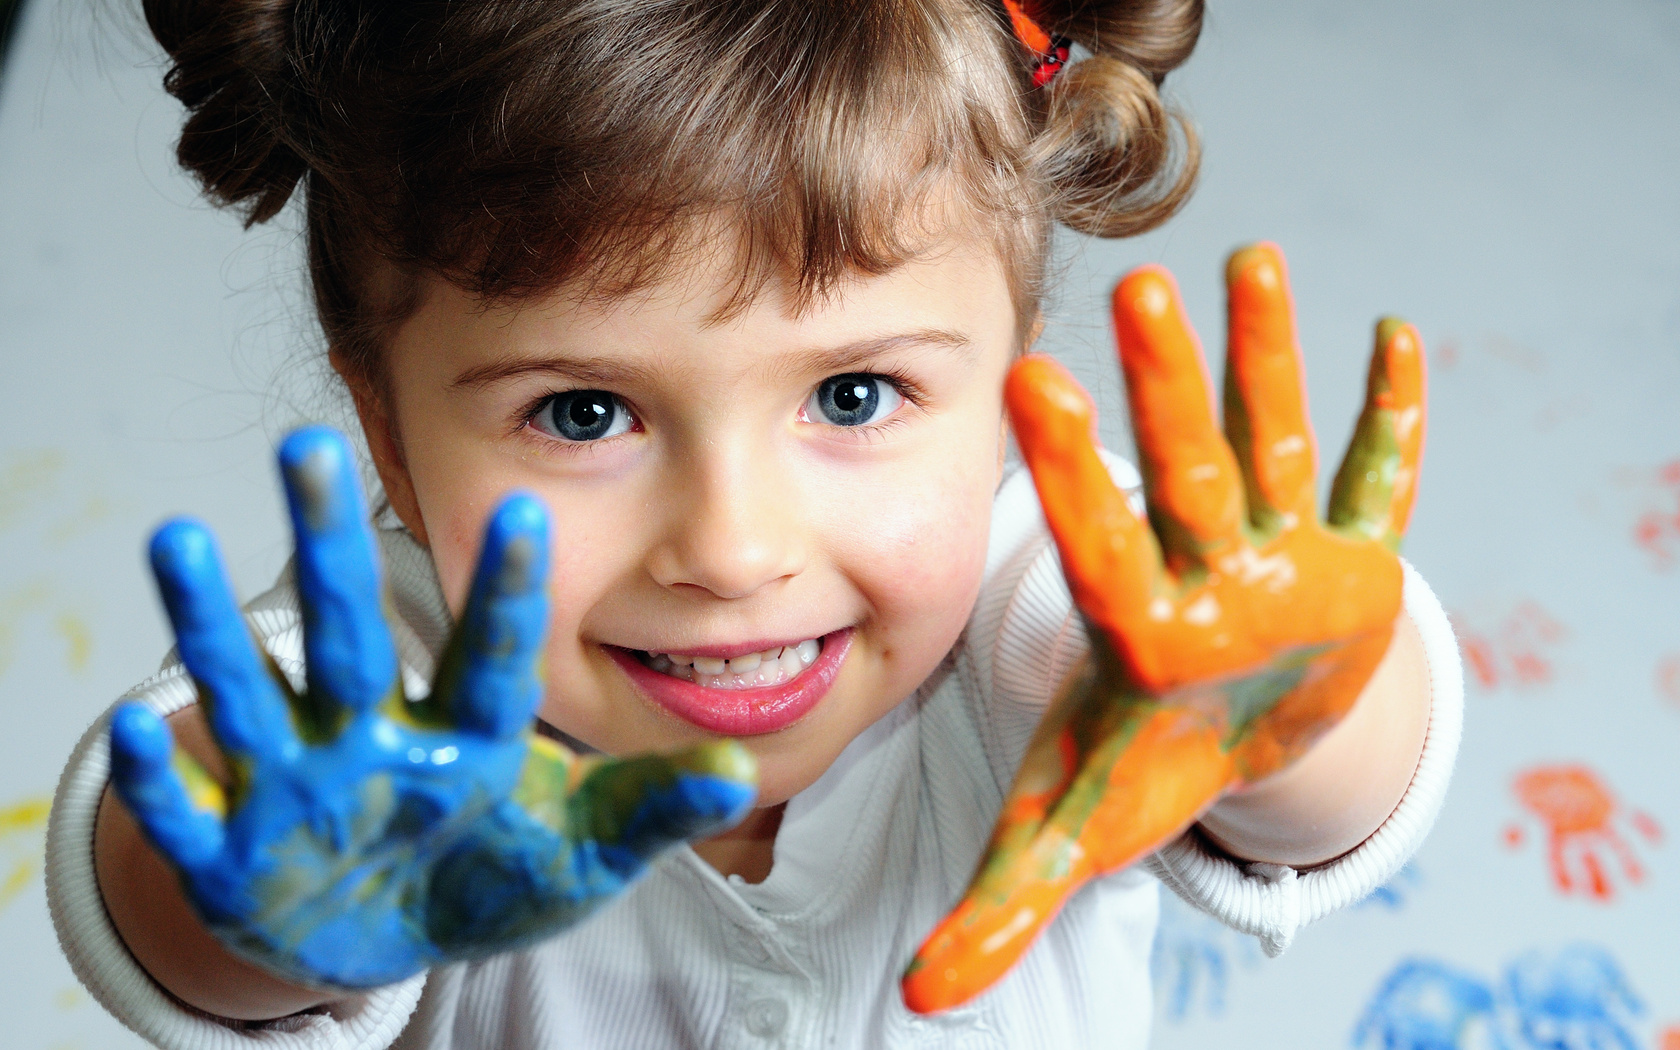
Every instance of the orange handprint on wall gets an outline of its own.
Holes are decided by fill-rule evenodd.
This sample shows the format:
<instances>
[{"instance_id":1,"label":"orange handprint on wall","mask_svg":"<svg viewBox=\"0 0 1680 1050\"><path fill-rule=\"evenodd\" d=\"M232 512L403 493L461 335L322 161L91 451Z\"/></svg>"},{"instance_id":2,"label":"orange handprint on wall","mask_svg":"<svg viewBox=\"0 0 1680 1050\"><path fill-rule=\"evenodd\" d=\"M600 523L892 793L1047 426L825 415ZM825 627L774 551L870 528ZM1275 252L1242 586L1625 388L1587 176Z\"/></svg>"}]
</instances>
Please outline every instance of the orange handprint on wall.
<instances>
[{"instance_id":1,"label":"orange handprint on wall","mask_svg":"<svg viewBox=\"0 0 1680 1050\"><path fill-rule=\"evenodd\" d=\"M1670 569L1676 562L1676 552L1680 550L1680 460L1674 460L1660 466L1656 472L1657 497L1655 506L1649 507L1640 514L1633 527L1635 543L1650 555L1655 566L1660 569Z\"/></svg>"},{"instance_id":2,"label":"orange handprint on wall","mask_svg":"<svg viewBox=\"0 0 1680 1050\"><path fill-rule=\"evenodd\" d=\"M1540 820L1546 835L1548 857L1556 887L1562 894L1583 894L1602 903L1613 900L1617 891L1606 860L1611 857L1628 885L1643 883L1646 871L1617 825L1625 821L1644 839L1653 844L1661 840L1661 829L1653 817L1641 811L1624 811L1600 777L1586 766L1567 764L1535 767L1518 774L1513 783L1513 791L1522 806ZM1520 825L1512 825L1506 832L1506 841L1515 848L1525 839Z\"/></svg>"},{"instance_id":3,"label":"orange handprint on wall","mask_svg":"<svg viewBox=\"0 0 1680 1050\"><path fill-rule=\"evenodd\" d=\"M1552 650L1568 637L1568 629L1535 600L1526 599L1516 605L1492 629L1477 630L1456 615L1452 620L1466 666L1475 680L1485 689L1492 690L1508 685L1519 688L1549 683L1553 676Z\"/></svg>"}]
</instances>

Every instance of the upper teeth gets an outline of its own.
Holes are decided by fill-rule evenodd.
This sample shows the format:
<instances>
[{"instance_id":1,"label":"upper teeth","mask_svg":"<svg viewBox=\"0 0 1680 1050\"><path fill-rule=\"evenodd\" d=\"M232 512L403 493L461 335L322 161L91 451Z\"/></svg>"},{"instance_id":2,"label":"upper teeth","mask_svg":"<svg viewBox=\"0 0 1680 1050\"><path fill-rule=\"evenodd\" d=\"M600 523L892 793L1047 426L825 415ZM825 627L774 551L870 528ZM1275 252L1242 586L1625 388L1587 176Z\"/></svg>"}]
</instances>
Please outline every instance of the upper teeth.
<instances>
[{"instance_id":1,"label":"upper teeth","mask_svg":"<svg viewBox=\"0 0 1680 1050\"><path fill-rule=\"evenodd\" d=\"M815 661L821 650L819 639L809 639L793 645L776 647L727 659L705 656L649 651L647 663L654 670L692 681L707 687L745 688L780 684L793 678Z\"/></svg>"}]
</instances>

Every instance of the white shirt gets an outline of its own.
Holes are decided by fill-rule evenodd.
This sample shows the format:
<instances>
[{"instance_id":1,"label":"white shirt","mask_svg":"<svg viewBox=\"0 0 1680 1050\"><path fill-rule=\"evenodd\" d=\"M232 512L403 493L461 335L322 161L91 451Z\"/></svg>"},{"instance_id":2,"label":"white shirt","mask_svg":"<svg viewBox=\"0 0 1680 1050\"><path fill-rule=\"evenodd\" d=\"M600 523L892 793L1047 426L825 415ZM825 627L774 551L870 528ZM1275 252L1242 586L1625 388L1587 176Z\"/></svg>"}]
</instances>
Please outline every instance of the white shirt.
<instances>
[{"instance_id":1,"label":"white shirt","mask_svg":"<svg viewBox=\"0 0 1680 1050\"><path fill-rule=\"evenodd\" d=\"M914 950L966 887L1022 753L1053 688L1086 650L1085 630L1075 614L1026 471L1016 471L998 490L982 595L959 644L917 692L852 742L820 780L790 801L776 841L772 871L760 885L720 875L684 846L665 855L627 894L584 923L528 950L450 966L292 1018L260 1024L229 1023L186 1008L154 984L126 951L104 911L93 872L92 826L108 774L107 718L101 718L77 746L60 784L49 829L46 884L55 927L76 974L106 1008L146 1039L171 1050L261 1046L291 1050L622 1048L904 1047L1145 1049L1151 1011L1149 963L1161 881L1192 904L1280 953L1300 926L1357 900L1388 879L1418 847L1440 809L1462 729L1462 672L1446 616L1425 583L1406 565L1404 605L1422 635L1431 677L1432 709L1423 758L1402 803L1370 840L1331 864L1300 873L1279 865L1237 864L1192 831L1135 867L1098 879L1077 893L1018 965L996 986L964 1007L926 1019L907 1011L898 980ZM381 539L397 616L398 644L411 694L422 692L450 625L429 558L404 532L385 532ZM302 649L295 594L285 580L246 609L255 630L289 675L301 671ZM177 662L131 693L165 715L194 701L193 688ZM1136 471L1114 460L1116 479L1136 487Z\"/></svg>"}]
</instances>

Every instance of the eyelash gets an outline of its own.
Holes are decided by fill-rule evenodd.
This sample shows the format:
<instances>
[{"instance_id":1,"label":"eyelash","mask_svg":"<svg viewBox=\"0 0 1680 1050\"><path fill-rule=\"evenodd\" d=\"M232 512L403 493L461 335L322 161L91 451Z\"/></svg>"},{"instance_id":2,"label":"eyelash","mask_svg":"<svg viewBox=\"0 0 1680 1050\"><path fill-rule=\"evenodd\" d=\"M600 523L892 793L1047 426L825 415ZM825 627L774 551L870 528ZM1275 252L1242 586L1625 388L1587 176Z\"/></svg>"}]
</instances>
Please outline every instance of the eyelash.
<instances>
[{"instance_id":1,"label":"eyelash","mask_svg":"<svg viewBox=\"0 0 1680 1050\"><path fill-rule=\"evenodd\" d=\"M907 373L898 368L888 367L860 373L886 380L894 387L905 402L918 408L924 407L927 400L925 392ZM516 423L512 430L517 434L532 428L536 418L554 398L578 388L545 391L530 400L515 414ZM902 413L895 413L892 417L881 422L841 428L849 433L871 437L883 433L904 423ZM550 438L542 442L547 448L562 446L564 454L573 455L583 453L598 442L575 442L557 441ZM640 421L628 404L620 398L620 402L633 417L632 433L641 430Z\"/></svg>"},{"instance_id":2,"label":"eyelash","mask_svg":"<svg viewBox=\"0 0 1680 1050\"><path fill-rule=\"evenodd\" d=\"M538 431L534 424L537 417L556 397L579 390L596 388L571 387L564 389L546 391L529 400L514 416L514 425L511 429L512 436L539 441L539 448L546 453L574 456L591 454L597 446L611 439L576 442L556 439ZM613 396L631 417L630 433L642 431L641 421L627 401L615 394Z\"/></svg>"},{"instance_id":3,"label":"eyelash","mask_svg":"<svg viewBox=\"0 0 1680 1050\"><path fill-rule=\"evenodd\" d=\"M886 380L907 404L919 408L925 407L927 398L925 393L910 376L900 369L892 367L885 367L857 373ZM908 422L902 412L896 412L889 418L880 422L848 427L830 427L864 441L871 441Z\"/></svg>"}]
</instances>

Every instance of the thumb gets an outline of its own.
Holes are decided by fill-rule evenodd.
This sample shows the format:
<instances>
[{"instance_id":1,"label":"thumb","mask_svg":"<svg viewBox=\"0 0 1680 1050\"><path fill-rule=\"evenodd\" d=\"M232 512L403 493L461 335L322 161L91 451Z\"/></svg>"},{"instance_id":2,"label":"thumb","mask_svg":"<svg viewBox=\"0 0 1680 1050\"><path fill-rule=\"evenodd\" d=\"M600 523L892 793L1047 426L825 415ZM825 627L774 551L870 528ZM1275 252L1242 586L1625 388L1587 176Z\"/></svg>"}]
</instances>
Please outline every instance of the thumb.
<instances>
[{"instance_id":1,"label":"thumb","mask_svg":"<svg viewBox=\"0 0 1680 1050\"><path fill-rule=\"evenodd\" d=\"M743 746L731 739L709 742L673 755L650 755L618 760L605 760L584 772L569 800L569 828L575 841L594 840L604 855L626 851L643 863L676 843L721 832L744 818L757 796L757 762Z\"/></svg>"}]
</instances>

